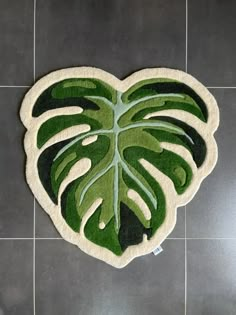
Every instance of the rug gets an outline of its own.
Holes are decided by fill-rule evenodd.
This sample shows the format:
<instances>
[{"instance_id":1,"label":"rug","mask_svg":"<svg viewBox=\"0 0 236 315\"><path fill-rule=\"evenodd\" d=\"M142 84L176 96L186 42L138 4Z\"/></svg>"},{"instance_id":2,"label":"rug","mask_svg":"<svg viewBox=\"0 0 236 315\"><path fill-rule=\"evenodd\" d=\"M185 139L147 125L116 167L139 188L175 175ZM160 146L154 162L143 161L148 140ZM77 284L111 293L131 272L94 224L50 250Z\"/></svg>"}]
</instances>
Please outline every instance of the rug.
<instances>
[{"instance_id":1,"label":"rug","mask_svg":"<svg viewBox=\"0 0 236 315\"><path fill-rule=\"evenodd\" d=\"M205 87L190 75L178 70L163 68L146 69L136 72L122 81L102 70L89 67L62 69L51 73L40 79L25 95L20 112L21 119L27 130L24 141L26 156L26 179L36 199L51 218L56 228L64 239L76 245L86 253L118 268L124 267L136 257L150 253L156 249L172 231L176 223L177 207L185 205L193 198L203 180L213 169L217 160L217 146L213 135L219 124L219 112L215 99Z\"/></svg>"}]
</instances>

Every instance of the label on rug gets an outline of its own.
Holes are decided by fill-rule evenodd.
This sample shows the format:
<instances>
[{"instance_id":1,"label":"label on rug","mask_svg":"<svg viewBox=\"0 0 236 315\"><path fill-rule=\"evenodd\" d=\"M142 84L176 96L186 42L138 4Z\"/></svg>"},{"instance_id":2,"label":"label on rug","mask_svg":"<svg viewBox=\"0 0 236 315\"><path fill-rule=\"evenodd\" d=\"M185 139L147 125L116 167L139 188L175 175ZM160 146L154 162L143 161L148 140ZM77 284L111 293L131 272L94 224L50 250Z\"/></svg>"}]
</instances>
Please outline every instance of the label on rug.
<instances>
[{"instance_id":1,"label":"label on rug","mask_svg":"<svg viewBox=\"0 0 236 315\"><path fill-rule=\"evenodd\" d=\"M154 255L156 256L162 252L163 250L164 249L160 246L158 246L153 252Z\"/></svg>"}]
</instances>

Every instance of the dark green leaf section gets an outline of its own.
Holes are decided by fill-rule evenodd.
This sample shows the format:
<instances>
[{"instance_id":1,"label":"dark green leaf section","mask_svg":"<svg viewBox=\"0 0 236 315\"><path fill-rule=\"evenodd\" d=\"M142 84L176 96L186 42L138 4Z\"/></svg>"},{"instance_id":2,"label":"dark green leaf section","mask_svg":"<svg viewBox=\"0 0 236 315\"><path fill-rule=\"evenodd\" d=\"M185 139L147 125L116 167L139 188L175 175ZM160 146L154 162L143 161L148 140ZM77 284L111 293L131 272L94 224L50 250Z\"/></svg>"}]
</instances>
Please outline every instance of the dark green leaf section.
<instances>
[{"instance_id":1,"label":"dark green leaf section","mask_svg":"<svg viewBox=\"0 0 236 315\"><path fill-rule=\"evenodd\" d=\"M33 117L37 117L49 110L54 109L67 107L72 106L78 106L84 109L97 110L100 108L91 100L86 97L93 96L100 96L105 98L113 103L117 102L116 101L116 91L112 87L105 83L99 80L93 79L84 78L78 79L70 79L64 80L54 84L48 88L40 95L35 104L32 113Z\"/></svg>"},{"instance_id":2,"label":"dark green leaf section","mask_svg":"<svg viewBox=\"0 0 236 315\"><path fill-rule=\"evenodd\" d=\"M79 232L81 221L81 219L76 208L75 193L78 186L82 180L82 178L80 178L75 181L69 184L63 193L61 199L61 212L63 217L67 223L75 232Z\"/></svg>"},{"instance_id":3,"label":"dark green leaf section","mask_svg":"<svg viewBox=\"0 0 236 315\"><path fill-rule=\"evenodd\" d=\"M166 141L171 143L182 144L188 149L189 149L198 168L202 165L206 157L207 150L205 141L204 140L195 129L190 126L182 121L176 119L171 117L162 116L158 116L156 117L152 117L151 120L154 120L158 119L160 121L171 123L182 128L189 137L189 138L183 135L174 135L170 133L168 136L166 132L161 134L162 138L164 136L163 140L159 139L157 134L154 130L150 130L151 134L155 136L159 141Z\"/></svg>"},{"instance_id":4,"label":"dark green leaf section","mask_svg":"<svg viewBox=\"0 0 236 315\"><path fill-rule=\"evenodd\" d=\"M74 139L75 138L67 140L55 144L43 151L43 152L39 157L38 162L37 164L39 177L42 184L45 190L46 191L53 202L53 203L57 204L57 197L54 192L51 180L51 170L53 165L54 159L60 150L65 146L71 141Z\"/></svg>"},{"instance_id":5,"label":"dark green leaf section","mask_svg":"<svg viewBox=\"0 0 236 315\"><path fill-rule=\"evenodd\" d=\"M78 161L82 158L90 156L91 162L92 163L91 170L102 160L108 151L110 143L108 137L100 135L97 141L89 146L82 146L81 144L82 140L77 142L68 149L55 160L56 157L59 151L75 139L75 137L68 140L57 143L46 149L42 152L38 160L38 170L40 179L44 188L47 192L52 201L56 204L58 203L57 196L60 185L65 178L68 174L72 166ZM62 171L56 180L56 173L59 167L65 158L71 153L75 153L75 158L67 163L64 167ZM84 176L75 181L77 185L82 180Z\"/></svg>"},{"instance_id":6,"label":"dark green leaf section","mask_svg":"<svg viewBox=\"0 0 236 315\"><path fill-rule=\"evenodd\" d=\"M141 165L136 161L134 165L144 177L153 188L158 202L156 210L150 205L150 209L152 213L152 218L150 223L150 227L146 228L137 215L125 202L120 202L119 206L120 220L120 227L117 235L115 228L114 216L110 221L105 228L101 230L99 227L99 219L101 214L102 204L89 219L86 225L84 231L87 238L96 244L104 247L110 250L115 254L120 256L130 245L136 245L142 242L144 234L146 234L149 240L154 235L156 231L164 221L166 211L165 204L165 197L159 185ZM140 194L147 204L150 203L147 198L134 181L123 171L122 173L122 177L124 181L129 188L137 189L136 191Z\"/></svg>"},{"instance_id":7,"label":"dark green leaf section","mask_svg":"<svg viewBox=\"0 0 236 315\"><path fill-rule=\"evenodd\" d=\"M145 228L141 222L139 221L137 217L133 212L126 204L122 203L121 202L120 209L120 220L121 224L118 235L119 242L123 252L124 250L130 246L139 244L143 241L143 237L145 233L146 234L148 239L150 239L152 232L151 233L151 228Z\"/></svg>"},{"instance_id":8,"label":"dark green leaf section","mask_svg":"<svg viewBox=\"0 0 236 315\"><path fill-rule=\"evenodd\" d=\"M101 205L89 219L85 227L84 232L86 237L91 241L96 244L106 248L110 250L115 254L117 255L121 255L123 251L119 242L117 234L115 230L115 225L114 218L112 218L105 228L103 230L99 229L99 220L101 212Z\"/></svg>"},{"instance_id":9,"label":"dark green leaf section","mask_svg":"<svg viewBox=\"0 0 236 315\"><path fill-rule=\"evenodd\" d=\"M32 115L33 117L37 117L49 110L57 109L62 108L74 106L76 106L89 110L98 110L99 108L96 104L96 103L84 97L72 98L66 99L54 99L54 98L43 100L48 96L44 94L42 98L43 99L39 98L35 105L33 109Z\"/></svg>"},{"instance_id":10,"label":"dark green leaf section","mask_svg":"<svg viewBox=\"0 0 236 315\"><path fill-rule=\"evenodd\" d=\"M136 170L146 181L151 188L155 195L157 202L157 206L155 210L153 207L149 207L152 214L151 221L150 220L151 235L154 235L157 230L161 225L164 221L166 213L166 202L164 194L159 184L146 170L138 161L141 155L145 159L147 155L146 149L138 147L130 147L125 149L123 154L128 164ZM132 181L123 171L123 180L132 188L136 188L133 185ZM143 193L141 195L143 199L147 202L147 200ZM146 155L142 155L144 153Z\"/></svg>"},{"instance_id":11,"label":"dark green leaf section","mask_svg":"<svg viewBox=\"0 0 236 315\"><path fill-rule=\"evenodd\" d=\"M82 146L82 140L75 143L71 146L56 159L52 165L51 170L51 184L55 195L57 196L60 186L63 181L67 176L69 172L75 163L79 161L80 159L89 157L91 161L91 166L90 171L92 171L95 166L101 161L103 160L107 153L109 149L110 145L110 140L107 136L103 135L99 135L97 141L87 146ZM66 158L72 154L74 155L74 159L65 164L64 162ZM79 181L80 183L84 177L83 175ZM63 169L60 168L63 164ZM76 179L76 186L78 183ZM61 169L60 173L57 172Z\"/></svg>"},{"instance_id":12,"label":"dark green leaf section","mask_svg":"<svg viewBox=\"0 0 236 315\"><path fill-rule=\"evenodd\" d=\"M146 115L151 113L169 109L182 110L190 113L197 117L203 121L205 121L205 119L200 108L196 106L194 106L190 103L185 102L167 101L163 101L163 103L159 106L155 106L151 107L151 105L153 105L157 102L154 100L153 100L144 103L149 103L148 107L138 112L131 118L133 122L142 120Z\"/></svg>"},{"instance_id":13,"label":"dark green leaf section","mask_svg":"<svg viewBox=\"0 0 236 315\"><path fill-rule=\"evenodd\" d=\"M74 115L63 115L54 117L48 120L42 124L38 132L37 139L37 144L38 148L41 148L48 140L61 131L65 129L76 125L87 124L91 127L90 131L98 130L101 129L102 125L100 122L85 115L81 114L76 114Z\"/></svg>"},{"instance_id":14,"label":"dark green leaf section","mask_svg":"<svg viewBox=\"0 0 236 315\"><path fill-rule=\"evenodd\" d=\"M84 78L82 79L71 79L65 80L59 83L54 87L52 91L52 95L54 98L61 99L68 98L72 97L72 98L88 96L99 96L104 97L114 103L116 102L116 92L112 87L105 83L99 80L95 79Z\"/></svg>"},{"instance_id":15,"label":"dark green leaf section","mask_svg":"<svg viewBox=\"0 0 236 315\"><path fill-rule=\"evenodd\" d=\"M127 187L130 189L132 189L137 192L147 205L152 215L156 215L156 211L158 208L159 207L155 208L154 206L151 202L149 198L136 182L123 170L122 171L122 179L126 187ZM136 215L139 217L138 213L135 211L135 207L132 201L131 202L128 198L123 201L126 202L126 206L130 207L130 209L134 212L136 212ZM143 172L139 164L135 166L139 167L139 172ZM143 222L142 222L144 226L145 224L146 223L144 218ZM154 192L150 186L152 193L154 193ZM142 221L143 218L138 218ZM147 225L150 226L150 223ZM145 180L144 177L143 180Z\"/></svg>"},{"instance_id":16,"label":"dark green leaf section","mask_svg":"<svg viewBox=\"0 0 236 315\"><path fill-rule=\"evenodd\" d=\"M152 164L171 179L174 184L176 190L178 194L184 193L188 187L191 181L192 177L192 171L188 163L184 160L178 155L172 152L164 149L161 153L157 153L150 150L138 147L131 147L125 149L123 154L128 163L133 163L132 158L134 156L136 157L135 160L143 159L144 158ZM181 170L181 174L185 174L183 182L183 178L179 176L179 170Z\"/></svg>"},{"instance_id":17,"label":"dark green leaf section","mask_svg":"<svg viewBox=\"0 0 236 315\"><path fill-rule=\"evenodd\" d=\"M191 97L199 107L206 121L208 117L207 107L205 103L199 95L191 88L183 83L180 82L167 80L165 83L163 78L162 80L159 79L154 79L152 80L145 80L136 84L132 87L126 92L122 95L122 99L124 103L128 103L132 101L141 99L141 98L149 96L153 96L164 93L165 94L169 94L167 93L174 94L172 93L187 95Z\"/></svg>"}]
</instances>

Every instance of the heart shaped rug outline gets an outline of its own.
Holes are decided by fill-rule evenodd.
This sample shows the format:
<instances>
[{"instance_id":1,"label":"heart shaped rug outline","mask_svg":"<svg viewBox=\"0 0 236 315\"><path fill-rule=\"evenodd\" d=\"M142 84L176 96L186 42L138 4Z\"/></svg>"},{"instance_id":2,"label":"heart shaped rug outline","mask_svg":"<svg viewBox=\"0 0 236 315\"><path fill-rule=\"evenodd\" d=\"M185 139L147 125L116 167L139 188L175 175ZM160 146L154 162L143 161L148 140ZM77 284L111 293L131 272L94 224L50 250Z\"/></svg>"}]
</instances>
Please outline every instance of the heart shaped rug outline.
<instances>
[{"instance_id":1,"label":"heart shaped rug outline","mask_svg":"<svg viewBox=\"0 0 236 315\"><path fill-rule=\"evenodd\" d=\"M219 112L216 101L212 95L203 85L190 75L182 71L164 68L145 69L134 73L122 81L102 70L89 67L78 67L55 71L38 80L25 96L20 111L20 117L27 130L25 135L24 144L26 155L26 179L35 197L43 208L50 216L58 231L65 240L76 245L87 254L102 260L115 267L122 268L137 256L148 254L158 247L175 227L177 207L185 205L193 198L203 180L213 169L217 160L217 146L213 135L219 125Z\"/></svg>"}]
</instances>

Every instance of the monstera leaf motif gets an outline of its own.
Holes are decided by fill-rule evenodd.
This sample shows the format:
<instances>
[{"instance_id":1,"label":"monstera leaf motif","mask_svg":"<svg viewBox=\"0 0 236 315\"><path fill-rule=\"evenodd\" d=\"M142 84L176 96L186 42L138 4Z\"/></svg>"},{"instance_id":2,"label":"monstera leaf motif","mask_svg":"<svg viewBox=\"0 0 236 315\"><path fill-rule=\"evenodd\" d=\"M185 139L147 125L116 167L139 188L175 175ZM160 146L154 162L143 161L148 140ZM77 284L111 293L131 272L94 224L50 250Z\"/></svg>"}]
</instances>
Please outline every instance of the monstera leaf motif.
<instances>
[{"instance_id":1,"label":"monstera leaf motif","mask_svg":"<svg viewBox=\"0 0 236 315\"><path fill-rule=\"evenodd\" d=\"M122 267L131 261L134 257L151 252L164 240L174 227L176 219L176 207L187 203L194 195L204 177L208 175L215 165L217 154L217 149L213 136L218 124L218 110L214 98L198 81L183 72L169 69L148 69L140 71L122 81L103 71L92 68L83 67L57 71L38 81L25 97L21 110L21 118L27 129L25 140L25 148L27 155L26 177L35 197L51 217L58 230L64 238L80 247L84 251L117 267Z\"/></svg>"}]
</instances>

